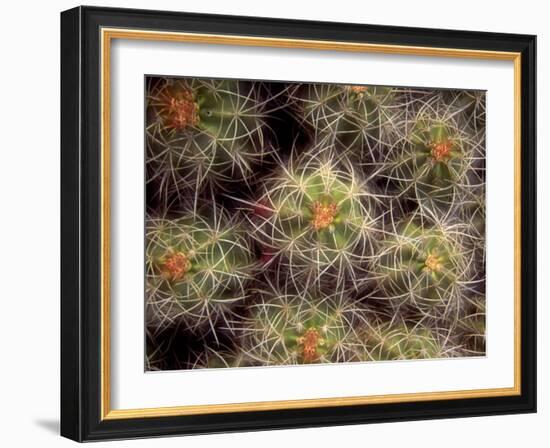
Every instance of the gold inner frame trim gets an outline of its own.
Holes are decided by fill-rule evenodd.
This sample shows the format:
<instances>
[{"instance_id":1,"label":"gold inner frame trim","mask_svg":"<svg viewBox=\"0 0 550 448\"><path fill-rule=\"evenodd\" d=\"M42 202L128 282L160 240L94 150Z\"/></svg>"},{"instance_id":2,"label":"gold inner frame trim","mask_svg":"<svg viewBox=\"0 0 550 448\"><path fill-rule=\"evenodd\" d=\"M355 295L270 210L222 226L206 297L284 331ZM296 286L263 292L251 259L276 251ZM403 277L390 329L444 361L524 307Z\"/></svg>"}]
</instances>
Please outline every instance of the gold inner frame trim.
<instances>
[{"instance_id":1,"label":"gold inner frame trim","mask_svg":"<svg viewBox=\"0 0 550 448\"><path fill-rule=\"evenodd\" d=\"M101 341L101 420L121 419L272 410L296 409L373 404L510 396L521 394L521 191L521 53L462 49L328 41L205 34L147 31L132 29L101 28L101 199ZM514 281L514 387L469 390L340 397L311 399L271 401L127 409L111 409L110 328L110 148L110 52L112 39L119 39L265 47L335 51L379 53L387 54L513 61L514 66Z\"/></svg>"}]
</instances>

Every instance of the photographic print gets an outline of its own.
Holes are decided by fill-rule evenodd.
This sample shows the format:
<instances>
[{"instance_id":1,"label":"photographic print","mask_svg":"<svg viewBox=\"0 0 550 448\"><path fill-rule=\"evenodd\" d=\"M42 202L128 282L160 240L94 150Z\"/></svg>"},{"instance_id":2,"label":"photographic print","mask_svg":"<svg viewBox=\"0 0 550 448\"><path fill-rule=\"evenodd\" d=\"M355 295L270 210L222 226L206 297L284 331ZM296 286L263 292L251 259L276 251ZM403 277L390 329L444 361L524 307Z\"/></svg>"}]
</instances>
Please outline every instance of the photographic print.
<instances>
[{"instance_id":1,"label":"photographic print","mask_svg":"<svg viewBox=\"0 0 550 448\"><path fill-rule=\"evenodd\" d=\"M249 367L485 356L485 91L406 87L145 76L146 213L145 220L145 367L146 371L234 367Z\"/></svg>"},{"instance_id":2,"label":"photographic print","mask_svg":"<svg viewBox=\"0 0 550 448\"><path fill-rule=\"evenodd\" d=\"M75 441L85 441L311 427L536 412L537 383L536 81L536 35L485 32L80 6L61 13L61 435Z\"/></svg>"}]
</instances>

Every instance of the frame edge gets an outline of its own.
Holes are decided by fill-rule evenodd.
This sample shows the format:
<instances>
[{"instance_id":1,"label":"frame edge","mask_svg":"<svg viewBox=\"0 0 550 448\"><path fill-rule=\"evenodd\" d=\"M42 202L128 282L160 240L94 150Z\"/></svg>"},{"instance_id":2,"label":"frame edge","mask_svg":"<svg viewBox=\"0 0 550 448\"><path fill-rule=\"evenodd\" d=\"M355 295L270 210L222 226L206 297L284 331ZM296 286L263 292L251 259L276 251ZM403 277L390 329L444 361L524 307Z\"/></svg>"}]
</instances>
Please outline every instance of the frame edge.
<instances>
[{"instance_id":1,"label":"frame edge","mask_svg":"<svg viewBox=\"0 0 550 448\"><path fill-rule=\"evenodd\" d=\"M80 137L81 123L81 52L80 48L81 36L81 7L61 12L60 48L61 70L60 88L61 92L61 149L60 153L61 177L61 267L61 325L60 426L60 434L64 437L77 441L83 441L82 426L82 391L80 334L81 330L80 258L82 254L80 246L80 175L81 163L80 159L81 145Z\"/></svg>"},{"instance_id":2,"label":"frame edge","mask_svg":"<svg viewBox=\"0 0 550 448\"><path fill-rule=\"evenodd\" d=\"M521 358L522 382L522 396L525 400L526 412L537 413L537 139L536 135L537 125L537 35L524 36L524 47L522 51L521 70L522 77L521 86L522 107L521 108L521 193L522 213L520 218L521 222L521 242L522 252L520 260L521 270L521 323L522 354Z\"/></svg>"}]
</instances>

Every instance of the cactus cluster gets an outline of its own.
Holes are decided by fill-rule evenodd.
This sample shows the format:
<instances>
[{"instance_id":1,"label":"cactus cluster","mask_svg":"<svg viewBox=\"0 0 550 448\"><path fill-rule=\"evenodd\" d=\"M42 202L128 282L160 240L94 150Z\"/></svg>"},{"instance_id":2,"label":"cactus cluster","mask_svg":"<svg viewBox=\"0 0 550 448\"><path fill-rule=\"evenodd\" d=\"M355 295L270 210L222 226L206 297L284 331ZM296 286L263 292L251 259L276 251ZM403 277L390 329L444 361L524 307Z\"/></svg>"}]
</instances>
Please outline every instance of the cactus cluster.
<instances>
[{"instance_id":1,"label":"cactus cluster","mask_svg":"<svg viewBox=\"0 0 550 448\"><path fill-rule=\"evenodd\" d=\"M146 81L146 370L161 370L379 361L474 356L485 355L485 92L380 86L148 77Z\"/></svg>"}]
</instances>

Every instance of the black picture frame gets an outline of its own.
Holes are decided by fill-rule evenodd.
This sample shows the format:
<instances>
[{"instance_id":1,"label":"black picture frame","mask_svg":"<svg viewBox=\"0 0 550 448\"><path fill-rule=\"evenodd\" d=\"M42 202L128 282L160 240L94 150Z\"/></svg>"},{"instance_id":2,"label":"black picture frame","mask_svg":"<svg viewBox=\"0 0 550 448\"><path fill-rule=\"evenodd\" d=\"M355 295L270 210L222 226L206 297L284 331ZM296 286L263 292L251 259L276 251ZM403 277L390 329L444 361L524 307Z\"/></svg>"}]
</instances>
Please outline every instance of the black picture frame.
<instances>
[{"instance_id":1,"label":"black picture frame","mask_svg":"<svg viewBox=\"0 0 550 448\"><path fill-rule=\"evenodd\" d=\"M61 13L61 425L61 435L77 441L150 437L157 436L306 427L536 412L536 59L536 36L526 35L290 20L90 7L78 7ZM521 351L519 367L521 372L521 393L513 396L453 399L381 404L352 405L190 415L108 419L102 419L101 332L101 107L100 30L105 27L223 35L237 35L273 38L362 43L521 53L521 172L521 261Z\"/></svg>"}]
</instances>

